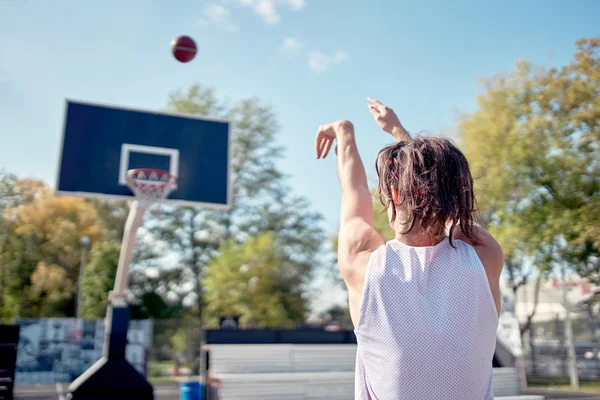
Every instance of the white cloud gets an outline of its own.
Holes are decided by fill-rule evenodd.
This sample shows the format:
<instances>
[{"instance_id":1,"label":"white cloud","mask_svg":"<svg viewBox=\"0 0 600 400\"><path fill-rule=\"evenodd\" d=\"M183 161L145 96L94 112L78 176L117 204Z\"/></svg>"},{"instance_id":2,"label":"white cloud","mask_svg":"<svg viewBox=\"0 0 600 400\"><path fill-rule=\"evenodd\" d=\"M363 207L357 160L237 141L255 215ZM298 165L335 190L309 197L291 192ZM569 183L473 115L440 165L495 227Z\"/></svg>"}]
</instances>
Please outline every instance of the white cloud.
<instances>
[{"instance_id":1,"label":"white cloud","mask_svg":"<svg viewBox=\"0 0 600 400\"><path fill-rule=\"evenodd\" d=\"M237 30L237 26L232 22L230 11L224 6L220 4L213 3L209 3L204 7L203 12L203 17L200 21L201 24L211 24L219 27L225 30L233 32Z\"/></svg>"},{"instance_id":2,"label":"white cloud","mask_svg":"<svg viewBox=\"0 0 600 400\"><path fill-rule=\"evenodd\" d=\"M350 58L348 54L344 52L339 51L332 54L323 53L323 52L314 51L309 54L308 59L308 68L317 73L322 73L326 71L330 66L333 63L339 64L348 61Z\"/></svg>"},{"instance_id":3,"label":"white cloud","mask_svg":"<svg viewBox=\"0 0 600 400\"><path fill-rule=\"evenodd\" d=\"M238 0L239 4L252 9L257 14L261 16L266 23L273 24L280 22L280 15L278 9L281 4L286 4L295 11L298 11L305 7L307 1L303 0Z\"/></svg>"},{"instance_id":4,"label":"white cloud","mask_svg":"<svg viewBox=\"0 0 600 400\"><path fill-rule=\"evenodd\" d=\"M325 72L329 66L331 62L331 57L324 53L320 52L311 52L309 55L308 67L313 71L319 73Z\"/></svg>"},{"instance_id":5,"label":"white cloud","mask_svg":"<svg viewBox=\"0 0 600 400\"><path fill-rule=\"evenodd\" d=\"M288 4L295 10L299 10L305 7L306 3L305 0L287 0Z\"/></svg>"},{"instance_id":6,"label":"white cloud","mask_svg":"<svg viewBox=\"0 0 600 400\"><path fill-rule=\"evenodd\" d=\"M283 49L287 51L294 51L299 49L303 46L301 41L297 39L292 37L289 37L284 39L282 46Z\"/></svg>"},{"instance_id":7,"label":"white cloud","mask_svg":"<svg viewBox=\"0 0 600 400\"><path fill-rule=\"evenodd\" d=\"M334 54L333 58L336 63L341 63L347 61L349 61L350 58L348 54L344 52L339 51Z\"/></svg>"},{"instance_id":8,"label":"white cloud","mask_svg":"<svg viewBox=\"0 0 600 400\"><path fill-rule=\"evenodd\" d=\"M251 8L254 12L262 17L266 23L270 24L274 24L280 21L280 17L275 6L275 0L239 0L239 3L243 6Z\"/></svg>"}]
</instances>

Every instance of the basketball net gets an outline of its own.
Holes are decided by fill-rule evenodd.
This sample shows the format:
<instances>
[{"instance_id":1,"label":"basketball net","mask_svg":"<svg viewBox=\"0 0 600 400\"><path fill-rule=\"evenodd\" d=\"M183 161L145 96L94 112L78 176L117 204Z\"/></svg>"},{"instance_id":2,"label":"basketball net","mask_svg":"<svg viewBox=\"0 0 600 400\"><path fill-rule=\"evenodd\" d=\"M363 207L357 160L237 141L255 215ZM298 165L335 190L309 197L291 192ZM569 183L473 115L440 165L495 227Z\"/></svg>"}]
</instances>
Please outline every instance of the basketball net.
<instances>
[{"instance_id":1,"label":"basketball net","mask_svg":"<svg viewBox=\"0 0 600 400\"><path fill-rule=\"evenodd\" d=\"M177 178L166 171L155 169L143 168L129 170L126 177L128 186L134 194L137 200L143 202L147 205L166 198L177 188Z\"/></svg>"}]
</instances>

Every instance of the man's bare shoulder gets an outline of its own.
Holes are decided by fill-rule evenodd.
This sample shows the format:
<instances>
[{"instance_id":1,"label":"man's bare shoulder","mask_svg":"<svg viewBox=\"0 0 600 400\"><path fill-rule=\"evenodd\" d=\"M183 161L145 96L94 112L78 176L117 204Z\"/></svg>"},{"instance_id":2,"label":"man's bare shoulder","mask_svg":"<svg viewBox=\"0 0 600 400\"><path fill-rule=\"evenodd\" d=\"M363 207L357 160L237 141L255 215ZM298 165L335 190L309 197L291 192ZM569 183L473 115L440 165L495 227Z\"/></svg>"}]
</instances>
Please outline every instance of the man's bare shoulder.
<instances>
[{"instance_id":1,"label":"man's bare shoulder","mask_svg":"<svg viewBox=\"0 0 600 400\"><path fill-rule=\"evenodd\" d=\"M504 263L504 257L502 248L495 238L485 229L478 225L473 225L473 236L477 239L474 241L470 239L459 229L454 230L453 235L455 239L464 241L472 246L478 255L482 263L488 272L495 272L500 273Z\"/></svg>"},{"instance_id":2,"label":"man's bare shoulder","mask_svg":"<svg viewBox=\"0 0 600 400\"><path fill-rule=\"evenodd\" d=\"M374 228L360 219L354 219L344 224L340 229L338 239L338 260L340 271L347 285L355 286L362 285L362 279L369 260L372 253L384 243L380 235L376 232Z\"/></svg>"},{"instance_id":3,"label":"man's bare shoulder","mask_svg":"<svg viewBox=\"0 0 600 400\"><path fill-rule=\"evenodd\" d=\"M498 313L501 307L499 283L504 264L504 256L502 248L495 238L481 226L475 224L473 234L477 239L475 242L471 240L459 230L455 235L456 239L464 241L472 246L477 254L485 270Z\"/></svg>"}]
</instances>

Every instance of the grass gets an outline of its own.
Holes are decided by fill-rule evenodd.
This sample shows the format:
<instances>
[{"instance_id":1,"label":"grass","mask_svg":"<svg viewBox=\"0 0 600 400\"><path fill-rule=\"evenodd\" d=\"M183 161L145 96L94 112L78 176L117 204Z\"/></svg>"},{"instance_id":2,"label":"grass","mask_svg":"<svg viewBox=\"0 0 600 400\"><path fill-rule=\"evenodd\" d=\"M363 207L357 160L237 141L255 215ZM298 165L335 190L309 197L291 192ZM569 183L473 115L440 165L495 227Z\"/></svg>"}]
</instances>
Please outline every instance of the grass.
<instances>
[{"instance_id":1,"label":"grass","mask_svg":"<svg viewBox=\"0 0 600 400\"><path fill-rule=\"evenodd\" d=\"M172 378L174 377L166 376L160 376L158 377L149 377L148 380L151 384L162 383L176 381Z\"/></svg>"},{"instance_id":2,"label":"grass","mask_svg":"<svg viewBox=\"0 0 600 400\"><path fill-rule=\"evenodd\" d=\"M528 387L545 389L549 390L572 391L568 378L564 377L528 377ZM580 379L580 391L590 393L600 393L600 381L596 380Z\"/></svg>"}]
</instances>

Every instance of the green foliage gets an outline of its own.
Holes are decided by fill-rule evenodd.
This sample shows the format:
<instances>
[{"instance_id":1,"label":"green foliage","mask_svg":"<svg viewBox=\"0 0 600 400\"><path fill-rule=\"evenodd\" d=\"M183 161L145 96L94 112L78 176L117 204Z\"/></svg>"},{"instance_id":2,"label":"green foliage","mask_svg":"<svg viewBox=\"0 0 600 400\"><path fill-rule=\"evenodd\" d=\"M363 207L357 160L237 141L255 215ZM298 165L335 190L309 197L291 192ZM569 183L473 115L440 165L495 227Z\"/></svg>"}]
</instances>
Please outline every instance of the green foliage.
<instances>
[{"instance_id":1,"label":"green foliage","mask_svg":"<svg viewBox=\"0 0 600 400\"><path fill-rule=\"evenodd\" d=\"M187 333L188 329L184 327L178 329L176 333L170 338L170 343L174 352L181 354L185 353L188 348L189 342L188 334Z\"/></svg>"},{"instance_id":2,"label":"green foliage","mask_svg":"<svg viewBox=\"0 0 600 400\"><path fill-rule=\"evenodd\" d=\"M178 264L166 266L169 271L177 271L179 284L192 281L194 287L191 293L181 299L193 300L195 313L200 317L203 309L203 279L206 265L219 254L219 248L223 242L232 239L241 242L262 232L272 232L275 247L287 258L286 267L297 275L309 278L323 239L323 233L319 224L322 216L310 209L310 204L304 199L293 194L277 164L283 153L283 148L277 144L276 135L279 127L272 109L254 98L239 101L231 106L220 102L216 97L213 90L194 85L186 91L180 91L170 96L169 110L203 116L218 117L230 120L233 137L231 166L233 185L231 210L226 212L185 207L164 208L162 214L147 225L148 231L169 248L179 254ZM165 281L169 293L177 292L177 285L170 285Z\"/></svg>"},{"instance_id":3,"label":"green foliage","mask_svg":"<svg viewBox=\"0 0 600 400\"><path fill-rule=\"evenodd\" d=\"M23 295L23 283L28 281L36 266L35 254L27 251L29 242L15 235L14 230L14 224L8 221L3 221L1 226L2 233L0 248L0 317L4 319L12 319L21 314L26 305Z\"/></svg>"},{"instance_id":4,"label":"green foliage","mask_svg":"<svg viewBox=\"0 0 600 400\"><path fill-rule=\"evenodd\" d=\"M353 324L351 318L349 309L347 305L338 305L336 304L319 314L320 319L326 322L332 322L334 321L339 323L343 329L353 329Z\"/></svg>"},{"instance_id":5,"label":"green foliage","mask_svg":"<svg viewBox=\"0 0 600 400\"><path fill-rule=\"evenodd\" d=\"M120 245L105 242L106 237L119 241L127 209L123 203L109 202L79 198L54 196L44 183L36 180L18 179L13 175L1 172L0 180L0 318L29 317L68 317L74 315L82 247L80 243L81 236L88 236L93 242L90 266L93 275L87 279L87 318L95 318L103 316L105 312L107 291L111 289ZM114 260L107 261L112 256Z\"/></svg>"},{"instance_id":6,"label":"green foliage","mask_svg":"<svg viewBox=\"0 0 600 400\"><path fill-rule=\"evenodd\" d=\"M524 61L517 62L515 72L497 75L486 83L486 91L478 97L478 110L462 117L459 127L461 145L469 161L475 178L479 204L484 221L501 243L508 259L533 257L538 269L544 273L558 264L568 264L581 274L598 281L600 235L598 229L600 218L600 38L577 41L577 51L571 63L559 68L535 67Z\"/></svg>"},{"instance_id":7,"label":"green foliage","mask_svg":"<svg viewBox=\"0 0 600 400\"><path fill-rule=\"evenodd\" d=\"M129 205L124 201L97 199L86 199L86 202L92 205L96 211L98 223L102 229L105 239L117 243L121 244L125 225L129 210Z\"/></svg>"},{"instance_id":8,"label":"green foliage","mask_svg":"<svg viewBox=\"0 0 600 400\"><path fill-rule=\"evenodd\" d=\"M97 224L95 209L80 198L56 197L42 182L34 180L20 180L7 174L2 180L1 189L6 197L2 201L0 228L2 239L0 246L0 254L2 295L1 314L5 317L71 316L74 312L75 296L74 282L78 279L81 250L79 243L81 235L87 235L94 241L102 240L102 230Z\"/></svg>"},{"instance_id":9,"label":"green foliage","mask_svg":"<svg viewBox=\"0 0 600 400\"><path fill-rule=\"evenodd\" d=\"M67 317L73 302L74 288L73 281L66 276L66 270L57 265L47 265L41 261L37 266L30 279L31 283L26 292L24 293L32 310L35 310L35 315L41 317Z\"/></svg>"},{"instance_id":10,"label":"green foliage","mask_svg":"<svg viewBox=\"0 0 600 400\"><path fill-rule=\"evenodd\" d=\"M305 319L306 305L299 287L305 277L300 274L288 256L277 249L275 235L268 233L263 233L255 237L250 237L241 245L230 239L221 247L219 256L209 263L204 281L206 286L205 293L206 305L205 316L208 326L217 327L221 315L239 315L241 327L267 328L284 327L294 327Z\"/></svg>"},{"instance_id":11,"label":"green foliage","mask_svg":"<svg viewBox=\"0 0 600 400\"><path fill-rule=\"evenodd\" d=\"M153 288L145 292L140 296L136 296L130 306L132 319L163 319L176 318L179 314L181 310L180 304L167 301L166 299Z\"/></svg>"},{"instance_id":12,"label":"green foliage","mask_svg":"<svg viewBox=\"0 0 600 400\"><path fill-rule=\"evenodd\" d=\"M89 257L89 262L85 268L81 286L83 302L83 318L88 319L99 319L104 318L108 302L108 292L113 289L120 251L120 245L113 242L96 243L91 249Z\"/></svg>"},{"instance_id":13,"label":"green foliage","mask_svg":"<svg viewBox=\"0 0 600 400\"><path fill-rule=\"evenodd\" d=\"M232 122L233 143L232 154L232 177L235 183L232 195L232 209L226 213L186 207L164 207L161 214L154 218L149 214L137 237L130 289L132 296L131 312L134 318L172 318L180 316L185 305L192 304L198 318L202 310L204 268L219 252L220 245L231 238L239 242L266 231L273 233L273 243L284 262L282 267L290 276L303 278L292 280L297 286L289 290L298 293L311 274L324 235L319 225L321 216L311 210L308 201L293 194L277 164L284 150L276 141L278 125L272 109L253 98L240 101L231 106L219 101L212 90L197 86L170 95L169 107L172 111L227 119ZM42 181L20 180L8 173L0 172L0 318L73 315L81 252L80 237L86 235L93 240L83 285L84 295L84 317L101 318L105 312L107 292L112 288L128 206L120 202L54 196ZM161 255L179 255L176 261Z\"/></svg>"}]
</instances>

